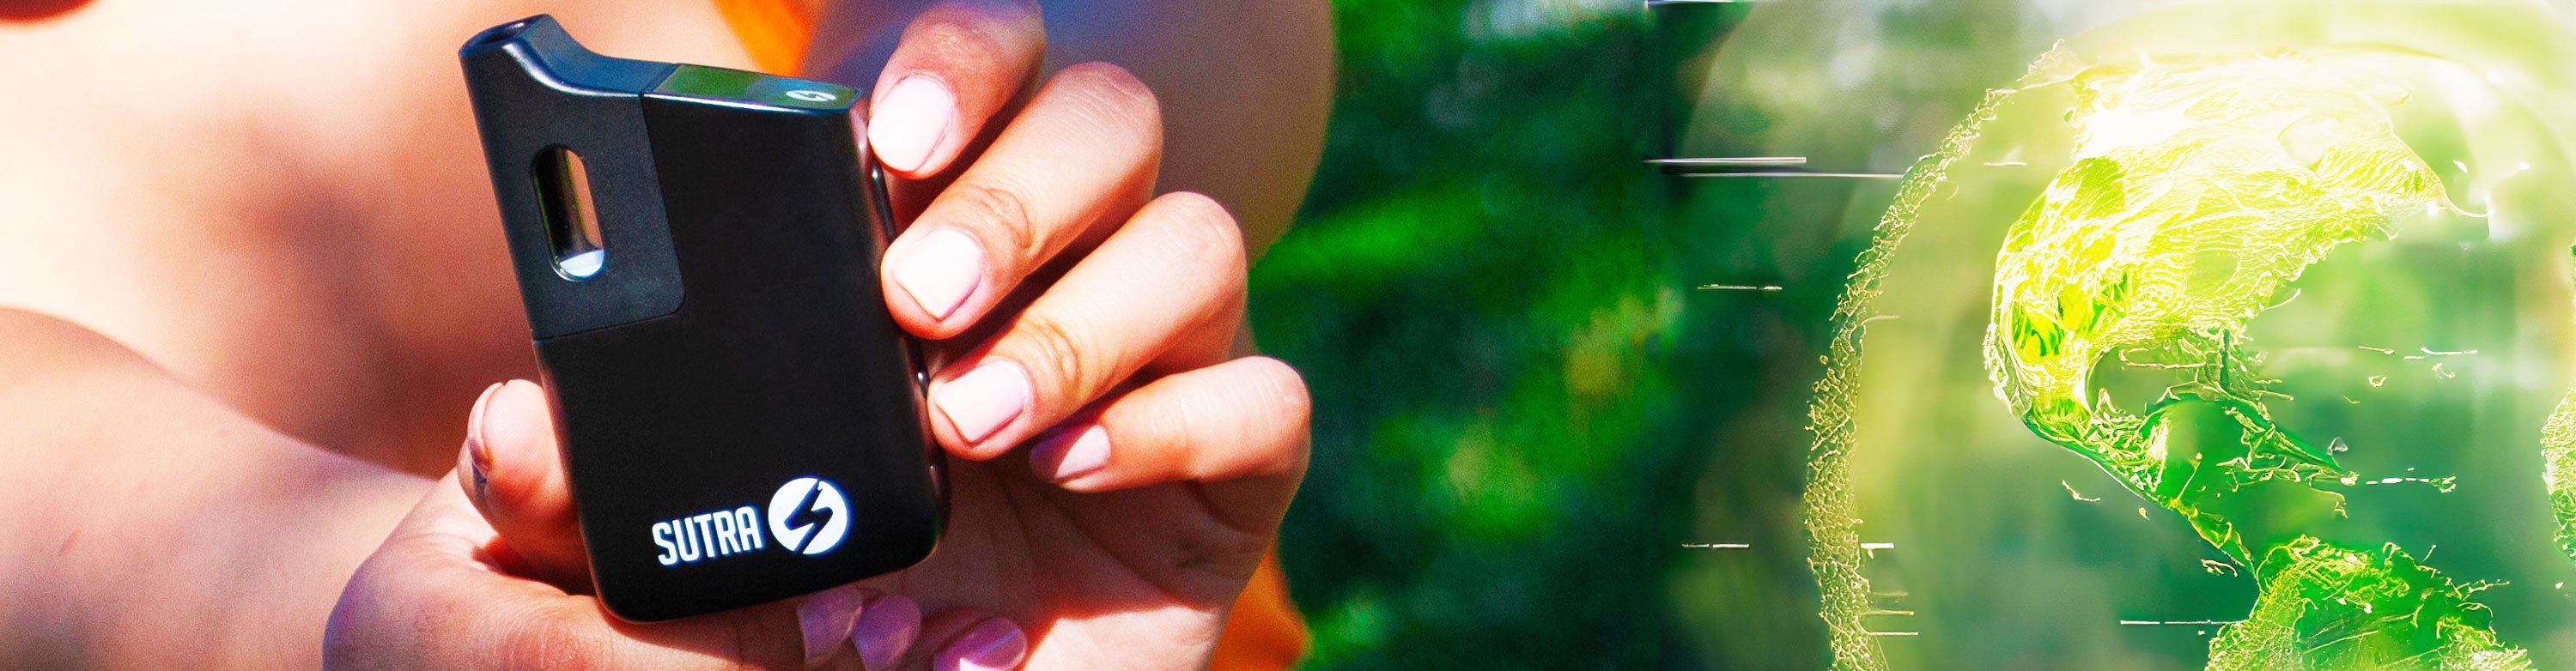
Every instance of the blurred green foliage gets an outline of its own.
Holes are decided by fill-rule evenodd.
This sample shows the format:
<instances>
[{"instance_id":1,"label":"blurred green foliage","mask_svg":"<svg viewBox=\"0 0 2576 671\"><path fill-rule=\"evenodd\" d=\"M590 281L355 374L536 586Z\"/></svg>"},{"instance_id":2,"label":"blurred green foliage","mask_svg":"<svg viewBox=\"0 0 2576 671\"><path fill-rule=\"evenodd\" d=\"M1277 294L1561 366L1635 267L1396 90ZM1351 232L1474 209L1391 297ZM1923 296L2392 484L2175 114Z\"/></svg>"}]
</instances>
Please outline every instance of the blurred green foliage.
<instances>
[{"instance_id":1,"label":"blurred green foliage","mask_svg":"<svg viewBox=\"0 0 2576 671\"><path fill-rule=\"evenodd\" d=\"M1291 587L1315 634L1310 669L1778 668L1819 662L1824 649L1815 621L1731 623L1767 637L1744 650L1712 650L1696 631L1730 616L1706 594L1758 592L1813 603L1795 518L1804 442L1796 417L1837 281L1797 284L1775 293L1695 291L1700 283L1781 284L1784 277L1840 278L1857 246L1828 215L1806 247L1785 251L1751 233L1779 186L1751 180L1689 180L1659 174L1640 160L1662 154L1678 85L1648 17L1631 4L1598 4L1597 14L1541 2L1336 2L1340 84L1325 157L1297 226L1252 269L1252 317L1263 348L1306 374L1316 402L1314 463L1282 535ZM1752 542L1765 569L1679 585L1670 577L1711 551L1683 548L1685 542ZM1701 537L1703 513L1758 521L1723 538ZM1721 426L1764 434L1763 450L1721 449ZM1732 19L1720 9L1684 27L1705 34ZM1710 473L1769 487L1712 486ZM1776 604L1736 612L1772 620Z\"/></svg>"},{"instance_id":2,"label":"blurred green foliage","mask_svg":"<svg viewBox=\"0 0 2576 671\"><path fill-rule=\"evenodd\" d=\"M1993 87L2006 85L2053 42L2164 0L2037 4L2013 0L1769 4L1750 17L1742 4L1655 9L1591 0L1431 0L1411 3L1336 2L1341 82L1325 157L1298 225L1253 268L1252 315L1263 348L1306 374L1316 400L1314 465L1283 532L1282 556L1315 636L1312 669L1823 668L1830 661L1798 515L1807 452L1806 405L1833 301L1895 188L1892 180L1694 179L1661 175L1639 159L1666 156L1807 155L1823 170L1902 171ZM1957 668L2194 668L2203 662L2209 628L2120 626L2128 618L2199 620L2252 602L2252 578L2196 562L2206 549L2185 526L2122 500L2097 467L2039 442L2002 410L1973 351L1872 358L1963 383L1888 391L1943 400L1905 449L1872 448L1870 537L1909 548L1871 559L1892 600L1939 616L1897 621L1918 638L1887 639L1916 658L1978 661ZM2462 417L2527 429L2513 414L2375 401L2372 412L2338 420L2387 447L2346 454L2378 471L2461 472L2449 454L2503 454L2494 450L2405 450L2402 445L2527 444L2525 433L2470 435ZM1978 343L1980 330L1943 331L1937 316L1984 305L1993 240L1956 238L1912 255L1940 263L1892 282L1914 286L1885 334L1924 328L1924 341ZM2425 534L2460 529L2438 519L2500 498L2379 487L2389 517L2350 521ZM2539 645L2567 595L2547 578L2485 593L2518 645ZM2497 37L2532 21L2471 19L2395 22L2409 38L2456 45L2563 44L2563 40ZM1940 202L2008 223L2038 185L1987 176ZM2463 539L2426 539L2462 577L2502 574L2480 563L2508 556ZM2398 322L2312 297L2289 308L2327 311L2293 324ZM2472 275L2428 264L2415 291L2456 293ZM2566 212L2554 186L2530 177L2527 213ZM2182 38L2255 25L2215 2L2222 19L2173 32ZM2483 515L2479 533L2542 518L2519 508ZM2504 319L2528 309L2450 300L2448 309ZM2431 323L2513 325L2417 310ZM2449 157L2444 140L2413 137L2416 150ZM1779 291L1705 291L1705 284L1783 286ZM2493 461L2495 472L2518 477L2535 463ZM2511 135L2523 126L2479 122L2481 133ZM2006 440L1968 439L1997 421Z\"/></svg>"},{"instance_id":3,"label":"blurred green foliage","mask_svg":"<svg viewBox=\"0 0 2576 671\"><path fill-rule=\"evenodd\" d=\"M1438 0L1406 3L1336 2L1340 83L1326 153L1298 225L1252 269L1252 317L1263 348L1306 374L1316 402L1314 464L1283 531L1282 557L1315 637L1310 669L1824 668L1829 659L1798 516L1806 453L1805 404L1835 296L1894 189L1893 181L1694 179L1665 175L1641 163L1687 139L1691 156L1768 155L1767 136L1813 136L1820 119L1860 120L1795 151L1851 167L1882 168L1875 153L1921 153L1993 83L2008 81L2038 45L1998 39L2019 22L2002 2L1966 2L1941 12L1910 5L1808 24L1905 27L1878 55L1896 63L1859 94L1784 118L1777 99L1709 100L1712 47L1746 20L1746 5L1704 4L1645 11L1632 3L1535 0ZM1831 61L1803 52L1771 76L1802 80ZM1775 292L1697 290L1708 284L1783 286ZM1792 83L1759 89L1774 97L1818 90ZM1699 543L1744 544L1740 550L1690 549Z\"/></svg>"}]
</instances>

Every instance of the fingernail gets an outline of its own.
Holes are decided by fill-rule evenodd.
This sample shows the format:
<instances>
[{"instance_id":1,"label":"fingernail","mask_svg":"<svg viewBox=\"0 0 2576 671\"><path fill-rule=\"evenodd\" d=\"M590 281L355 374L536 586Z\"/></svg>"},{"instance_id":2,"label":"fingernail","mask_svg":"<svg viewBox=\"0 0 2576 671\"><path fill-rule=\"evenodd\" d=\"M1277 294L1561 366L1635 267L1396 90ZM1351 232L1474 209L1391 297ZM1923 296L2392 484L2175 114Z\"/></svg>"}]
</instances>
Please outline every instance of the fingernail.
<instances>
[{"instance_id":1,"label":"fingernail","mask_svg":"<svg viewBox=\"0 0 2576 671\"><path fill-rule=\"evenodd\" d=\"M1031 386L1024 369L1005 359L994 359L959 377L935 386L933 392L934 403L949 420L964 440L970 444L980 442L1025 411L1031 401Z\"/></svg>"},{"instance_id":2,"label":"fingernail","mask_svg":"<svg viewBox=\"0 0 2576 671\"><path fill-rule=\"evenodd\" d=\"M862 599L855 587L843 586L809 595L797 608L804 643L805 657L809 665L821 662L840 641L852 634L855 622L861 614Z\"/></svg>"},{"instance_id":3,"label":"fingernail","mask_svg":"<svg viewBox=\"0 0 2576 671\"><path fill-rule=\"evenodd\" d=\"M940 653L934 663L934 668L940 671L996 671L1016 668L1025 658L1027 651L1027 640L1017 627L1007 620L996 618L984 621Z\"/></svg>"},{"instance_id":4,"label":"fingernail","mask_svg":"<svg viewBox=\"0 0 2576 671\"><path fill-rule=\"evenodd\" d=\"M945 319L957 309L979 284L984 270L983 251L974 239L959 231L943 229L930 232L909 250L893 273L895 280L915 302L935 319Z\"/></svg>"},{"instance_id":5,"label":"fingernail","mask_svg":"<svg viewBox=\"0 0 2576 671\"><path fill-rule=\"evenodd\" d=\"M1049 438L1031 451L1032 464L1043 470L1039 473L1056 482L1065 482L1094 472L1105 466L1109 453L1109 442L1103 427L1095 424L1078 431L1063 432ZM1048 464L1052 464L1051 473L1047 471Z\"/></svg>"},{"instance_id":6,"label":"fingernail","mask_svg":"<svg viewBox=\"0 0 2576 671\"><path fill-rule=\"evenodd\" d=\"M851 634L851 639L866 669L873 670L892 669L918 635L921 617L917 604L908 598L897 595L888 595L869 602L860 615Z\"/></svg>"},{"instance_id":7,"label":"fingernail","mask_svg":"<svg viewBox=\"0 0 2576 671\"><path fill-rule=\"evenodd\" d=\"M472 493L478 499L488 499L489 475L493 467L493 458L483 435L484 416L492 398L505 386L506 382L491 385L478 397L469 413L465 443Z\"/></svg>"},{"instance_id":8,"label":"fingernail","mask_svg":"<svg viewBox=\"0 0 2576 671\"><path fill-rule=\"evenodd\" d=\"M954 94L937 78L915 75L901 80L875 103L869 123L869 142L879 160L887 166L903 172L913 172L921 170L933 151L950 133L955 120L957 101Z\"/></svg>"}]
</instances>

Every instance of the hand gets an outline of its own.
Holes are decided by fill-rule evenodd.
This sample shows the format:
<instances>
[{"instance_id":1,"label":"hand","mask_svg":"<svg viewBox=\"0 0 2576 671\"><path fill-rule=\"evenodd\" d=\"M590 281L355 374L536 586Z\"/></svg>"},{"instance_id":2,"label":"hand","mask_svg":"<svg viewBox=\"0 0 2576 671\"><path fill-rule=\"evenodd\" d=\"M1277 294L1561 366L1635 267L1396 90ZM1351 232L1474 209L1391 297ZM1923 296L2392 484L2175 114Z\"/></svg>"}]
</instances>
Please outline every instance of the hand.
<instances>
[{"instance_id":1,"label":"hand","mask_svg":"<svg viewBox=\"0 0 2576 671\"><path fill-rule=\"evenodd\" d=\"M943 3L913 22L876 87L868 140L888 170L903 180L899 211L919 214L888 251L882 273L889 306L903 327L934 344L941 367L931 387L933 434L952 455L950 528L937 553L915 568L802 600L660 625L615 624L586 595L585 565L542 392L524 381L496 387L478 404L461 467L463 486L431 495L353 581L332 623L335 662L376 654L407 666L496 660L656 667L735 660L770 667L863 661L868 668L1196 668L1206 665L1228 609L1268 548L1306 464L1307 393L1296 373L1274 359L1236 356L1243 327L1245 252L1236 224L1219 204L1191 193L1149 198L1161 152L1159 107L1146 87L1113 65L1067 67L1018 103L1044 52L1039 15L1033 6ZM999 458L1034 440L1025 462Z\"/></svg>"},{"instance_id":2,"label":"hand","mask_svg":"<svg viewBox=\"0 0 2576 671\"><path fill-rule=\"evenodd\" d=\"M325 666L337 669L545 668L730 669L856 668L855 657L839 653L858 611L859 595L848 586L797 599L667 623L637 625L613 619L590 595L586 566L541 389L521 381L492 387L478 400L469 418L462 465L431 489L347 584L325 631Z\"/></svg>"},{"instance_id":3,"label":"hand","mask_svg":"<svg viewBox=\"0 0 2576 671\"><path fill-rule=\"evenodd\" d=\"M1046 50L1034 5L949 2L933 8L911 24L877 81L867 136L882 164L918 195L919 215L890 247L881 273L888 303L898 322L947 356L931 387L934 433L952 455L952 523L939 551L920 566L864 585L918 601L934 614L921 635L934 651L984 612L1017 621L1035 635L1028 663L1037 668L1199 668L1207 662L1227 610L1268 548L1306 466L1308 400L1301 378L1284 364L1262 357L1235 358L1242 346L1246 258L1241 229L1219 204L1193 193L1150 198L1161 155L1162 122L1154 95L1123 69L1096 63L1066 67L1020 101ZM1001 458L1030 440L1026 466ZM868 611L860 627L864 653L877 610ZM1012 654L982 660L1008 667Z\"/></svg>"},{"instance_id":4,"label":"hand","mask_svg":"<svg viewBox=\"0 0 2576 671\"><path fill-rule=\"evenodd\" d=\"M1045 633L1033 656L1037 666L1058 658L1108 669L1200 664L1217 635L1224 611L1269 543L1306 463L1306 394L1297 374L1272 359L1234 357L1242 332L1244 253L1240 229L1219 205L1191 193L1148 200L1162 152L1159 107L1152 93L1122 70L1101 64L1073 65L1027 94L1045 42L1035 7L947 3L913 23L877 80L868 137L883 165L903 181L897 211L920 213L887 253L881 282L896 320L949 356L932 388L934 434L954 455L956 520L939 556L901 577L909 592L947 595L950 602L988 605ZM1088 627L1053 621L1104 606L1079 600L1114 594L1115 586L1178 599L1138 599L1127 605L1189 603L1173 620L1090 618ZM1056 558L1042 565L965 566L958 560L988 556ZM1031 439L1030 471L986 462ZM1079 577L1105 567L1112 580ZM1066 548L1099 554L1078 560Z\"/></svg>"}]
</instances>

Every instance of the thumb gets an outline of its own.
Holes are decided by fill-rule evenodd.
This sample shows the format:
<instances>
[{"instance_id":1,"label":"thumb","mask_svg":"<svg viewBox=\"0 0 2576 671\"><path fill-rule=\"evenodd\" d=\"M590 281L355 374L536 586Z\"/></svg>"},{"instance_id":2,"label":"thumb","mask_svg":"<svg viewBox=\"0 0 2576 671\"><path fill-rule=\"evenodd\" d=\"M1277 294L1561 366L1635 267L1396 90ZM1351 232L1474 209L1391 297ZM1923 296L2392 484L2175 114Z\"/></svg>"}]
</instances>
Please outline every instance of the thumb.
<instances>
[{"instance_id":1,"label":"thumb","mask_svg":"<svg viewBox=\"0 0 2576 671\"><path fill-rule=\"evenodd\" d=\"M493 570L486 547L496 544L494 531L466 501L465 488L441 481L356 573L333 611L326 630L325 666L333 669L525 668L785 669L856 665L856 656L844 650L860 598L847 586L799 599L664 623L636 624L614 620L594 599Z\"/></svg>"},{"instance_id":2,"label":"thumb","mask_svg":"<svg viewBox=\"0 0 2576 671\"><path fill-rule=\"evenodd\" d=\"M587 593L591 587L587 560L551 415L543 390L536 383L514 379L488 388L470 413L459 469L466 496L501 538L493 547L494 558L509 572L549 582L570 592Z\"/></svg>"}]
</instances>

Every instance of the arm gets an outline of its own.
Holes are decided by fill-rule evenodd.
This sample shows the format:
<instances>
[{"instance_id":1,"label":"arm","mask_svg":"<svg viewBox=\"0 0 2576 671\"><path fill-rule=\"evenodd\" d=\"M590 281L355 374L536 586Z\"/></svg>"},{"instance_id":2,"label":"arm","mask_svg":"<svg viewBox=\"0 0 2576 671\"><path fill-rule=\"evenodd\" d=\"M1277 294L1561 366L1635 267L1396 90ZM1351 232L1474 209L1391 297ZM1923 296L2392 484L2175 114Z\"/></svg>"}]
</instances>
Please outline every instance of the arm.
<instances>
[{"instance_id":1,"label":"arm","mask_svg":"<svg viewBox=\"0 0 2576 671\"><path fill-rule=\"evenodd\" d=\"M429 483L287 439L179 382L126 348L68 322L0 308L0 406L0 450L12 465L0 474L0 559L0 659L41 668L297 667L311 665L324 620L343 582Z\"/></svg>"}]
</instances>

